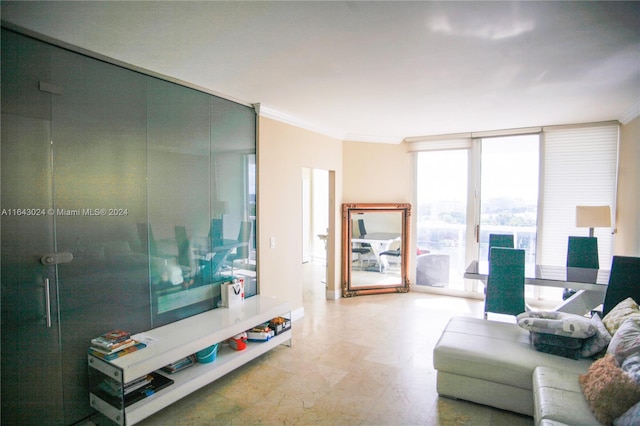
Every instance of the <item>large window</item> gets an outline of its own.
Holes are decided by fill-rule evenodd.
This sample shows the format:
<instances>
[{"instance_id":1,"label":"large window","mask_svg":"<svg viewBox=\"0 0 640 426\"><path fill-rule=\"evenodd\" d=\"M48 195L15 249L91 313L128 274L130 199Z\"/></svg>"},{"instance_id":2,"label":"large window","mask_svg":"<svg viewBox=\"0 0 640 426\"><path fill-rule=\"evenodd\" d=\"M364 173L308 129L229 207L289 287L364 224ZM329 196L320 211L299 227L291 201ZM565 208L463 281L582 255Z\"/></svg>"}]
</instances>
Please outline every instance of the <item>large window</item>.
<instances>
[{"instance_id":1,"label":"large window","mask_svg":"<svg viewBox=\"0 0 640 426\"><path fill-rule=\"evenodd\" d=\"M529 135L485 138L477 142L481 144L480 168L481 172L479 188L480 196L479 259L484 260L488 259L488 243L490 234L505 234L514 235L514 247L526 250L526 263L535 264L536 252L536 230L538 203L539 135Z\"/></svg>"},{"instance_id":2,"label":"large window","mask_svg":"<svg viewBox=\"0 0 640 426\"><path fill-rule=\"evenodd\" d=\"M486 260L488 256L488 238L491 233L513 234L516 247L526 250L526 261L531 264L562 265L566 263L567 240L570 235L588 235L588 230L575 227L575 210L577 205L608 205L615 211L617 163L618 125L612 124L589 126L535 129L520 135L467 135L453 139L435 139L410 143L409 150L415 152L416 188L416 244L419 255L435 254L448 256L448 274L440 274L437 281L420 287L436 287L481 293L482 285L463 279L464 270L471 260ZM602 268L610 265L612 253L612 229L596 229ZM560 292L536 291L535 296L559 299ZM420 265L417 260L416 280L419 284Z\"/></svg>"}]
</instances>

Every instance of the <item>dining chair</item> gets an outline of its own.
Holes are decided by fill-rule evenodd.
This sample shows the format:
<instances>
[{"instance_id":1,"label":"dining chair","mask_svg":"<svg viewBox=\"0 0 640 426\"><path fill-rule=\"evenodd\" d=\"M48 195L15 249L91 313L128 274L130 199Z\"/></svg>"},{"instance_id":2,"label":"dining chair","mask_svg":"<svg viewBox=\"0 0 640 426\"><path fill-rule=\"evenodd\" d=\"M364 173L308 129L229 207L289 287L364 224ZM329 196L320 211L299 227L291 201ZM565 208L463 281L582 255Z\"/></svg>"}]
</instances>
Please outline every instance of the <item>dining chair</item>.
<instances>
[{"instance_id":1,"label":"dining chair","mask_svg":"<svg viewBox=\"0 0 640 426\"><path fill-rule=\"evenodd\" d=\"M366 243L358 243L356 246L352 245L352 254L358 254L358 260L360 265L360 269L363 269L363 261L365 260L365 256L372 252L370 244ZM359 238L364 238L366 235L366 230L365 225L363 219L358 219L357 223L358 223Z\"/></svg>"},{"instance_id":2,"label":"dining chair","mask_svg":"<svg viewBox=\"0 0 640 426\"><path fill-rule=\"evenodd\" d=\"M510 248L514 248L514 236L511 234L490 234L489 239L488 252L487 257L490 263L490 253L492 248L495 247ZM484 292L486 295L486 286Z\"/></svg>"},{"instance_id":3,"label":"dining chair","mask_svg":"<svg viewBox=\"0 0 640 426\"><path fill-rule=\"evenodd\" d=\"M488 257L490 261L490 254L491 248L495 247L510 248L514 248L514 236L511 234L490 234L489 236Z\"/></svg>"},{"instance_id":4,"label":"dining chair","mask_svg":"<svg viewBox=\"0 0 640 426\"><path fill-rule=\"evenodd\" d=\"M613 256L611 269L603 306L602 318L619 303L629 297L633 298L637 303L640 302L640 257Z\"/></svg>"},{"instance_id":5,"label":"dining chair","mask_svg":"<svg viewBox=\"0 0 640 426\"><path fill-rule=\"evenodd\" d=\"M590 237L568 236L568 243L566 267L577 267L584 268L599 269L597 238L595 237Z\"/></svg>"},{"instance_id":6,"label":"dining chair","mask_svg":"<svg viewBox=\"0 0 640 426\"><path fill-rule=\"evenodd\" d=\"M568 243L566 265L568 267L599 269L597 237L568 236ZM562 296L564 301L577 292L569 288L565 288Z\"/></svg>"},{"instance_id":7,"label":"dining chair","mask_svg":"<svg viewBox=\"0 0 640 426\"><path fill-rule=\"evenodd\" d=\"M365 258L364 256L370 253L371 253L371 249L366 247L354 246L352 246L352 254L356 254L358 255L357 260L358 260L360 265L360 269L363 269L363 262Z\"/></svg>"},{"instance_id":8,"label":"dining chair","mask_svg":"<svg viewBox=\"0 0 640 426\"><path fill-rule=\"evenodd\" d=\"M401 256L401 250L402 249L398 248L397 249L389 250L384 251L379 254L379 257L382 258L382 256L387 256L391 257L400 258ZM379 267L379 271L383 273L383 266L382 262L380 262Z\"/></svg>"},{"instance_id":9,"label":"dining chair","mask_svg":"<svg viewBox=\"0 0 640 426\"><path fill-rule=\"evenodd\" d=\"M484 318L486 319L488 313L493 313L511 315L518 315L526 310L524 286L525 280L525 250L500 247L494 247L490 250L489 257L489 273L487 281L484 310Z\"/></svg>"}]
</instances>

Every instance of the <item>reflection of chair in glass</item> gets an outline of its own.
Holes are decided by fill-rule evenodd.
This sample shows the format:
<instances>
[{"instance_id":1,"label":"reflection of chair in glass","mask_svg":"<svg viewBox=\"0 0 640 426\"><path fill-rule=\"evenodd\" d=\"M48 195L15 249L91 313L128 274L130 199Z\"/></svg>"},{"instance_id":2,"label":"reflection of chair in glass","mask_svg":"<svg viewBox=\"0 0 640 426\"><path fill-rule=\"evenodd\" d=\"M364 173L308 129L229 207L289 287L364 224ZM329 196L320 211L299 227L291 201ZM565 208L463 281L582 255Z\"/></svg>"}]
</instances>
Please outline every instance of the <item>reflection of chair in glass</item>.
<instances>
[{"instance_id":1,"label":"reflection of chair in glass","mask_svg":"<svg viewBox=\"0 0 640 426\"><path fill-rule=\"evenodd\" d=\"M384 267L382 259L382 256L387 256L398 259L401 257L401 250L402 249L399 248L392 250L387 250L380 253L379 256L381 260L379 263L379 270L380 272L384 272ZM386 263L389 264L388 260Z\"/></svg>"},{"instance_id":2,"label":"reflection of chair in glass","mask_svg":"<svg viewBox=\"0 0 640 426\"><path fill-rule=\"evenodd\" d=\"M186 268L190 268L189 243L186 231L186 226L176 225L174 228L175 237L178 250L178 262L181 267Z\"/></svg>"},{"instance_id":3,"label":"reflection of chair in glass","mask_svg":"<svg viewBox=\"0 0 640 426\"><path fill-rule=\"evenodd\" d=\"M141 245L141 251L148 254L152 256L158 256L158 252L156 243L150 225L143 223L137 223L137 229L139 238Z\"/></svg>"},{"instance_id":4,"label":"reflection of chair in glass","mask_svg":"<svg viewBox=\"0 0 640 426\"><path fill-rule=\"evenodd\" d=\"M245 261L245 263L248 263L250 256L249 242L251 238L252 229L252 223L247 221L240 222L240 228L238 236L238 241L241 243L247 243L235 249L235 253L229 254L227 259L231 264L232 270L236 261Z\"/></svg>"},{"instance_id":5,"label":"reflection of chair in glass","mask_svg":"<svg viewBox=\"0 0 640 426\"><path fill-rule=\"evenodd\" d=\"M636 302L640 302L640 257L613 256L609 280L604 301L603 308L602 317L608 313L620 302L630 297Z\"/></svg>"},{"instance_id":6,"label":"reflection of chair in glass","mask_svg":"<svg viewBox=\"0 0 640 426\"><path fill-rule=\"evenodd\" d=\"M360 269L363 269L363 263L366 259L368 265L368 260L364 257L367 255L371 253L371 249L369 248L357 246L352 246L352 254L357 254L357 259L359 263L360 267Z\"/></svg>"},{"instance_id":7,"label":"reflection of chair in glass","mask_svg":"<svg viewBox=\"0 0 640 426\"><path fill-rule=\"evenodd\" d=\"M416 285L424 285L436 287L442 287L449 283L450 265L450 255L441 253L428 253L418 255L416 259Z\"/></svg>"},{"instance_id":8,"label":"reflection of chair in glass","mask_svg":"<svg viewBox=\"0 0 640 426\"><path fill-rule=\"evenodd\" d=\"M367 259L367 265L369 264L369 260L365 256L372 254L371 246L367 243L356 243L356 245L352 244L352 254L356 254L358 255L357 259L360 265L360 269L363 269L363 261ZM366 231L363 219L358 219L358 226L360 235L359 238L364 238L366 235Z\"/></svg>"},{"instance_id":9,"label":"reflection of chair in glass","mask_svg":"<svg viewBox=\"0 0 640 426\"><path fill-rule=\"evenodd\" d=\"M590 237L568 236L568 244L566 266L569 267L599 269L599 265L597 239L596 237ZM575 294L575 290L565 288L563 292L563 299L565 300Z\"/></svg>"},{"instance_id":10,"label":"reflection of chair in glass","mask_svg":"<svg viewBox=\"0 0 640 426\"><path fill-rule=\"evenodd\" d=\"M157 244L150 224L148 225L145 223L137 223L137 229L143 253L146 253L153 257L158 257L167 259L176 258L176 255L163 253L158 250Z\"/></svg>"},{"instance_id":11,"label":"reflection of chair in glass","mask_svg":"<svg viewBox=\"0 0 640 426\"><path fill-rule=\"evenodd\" d=\"M208 237L212 240L211 241L212 247L219 244L219 243L223 238L223 223L222 219L218 219L214 218L215 219L211 219L211 223Z\"/></svg>"},{"instance_id":12,"label":"reflection of chair in glass","mask_svg":"<svg viewBox=\"0 0 640 426\"><path fill-rule=\"evenodd\" d=\"M484 316L486 320L488 312L509 315L518 315L526 310L525 298L524 294L525 268L525 251L520 249L494 247L490 250L489 259L489 272L485 297Z\"/></svg>"}]
</instances>

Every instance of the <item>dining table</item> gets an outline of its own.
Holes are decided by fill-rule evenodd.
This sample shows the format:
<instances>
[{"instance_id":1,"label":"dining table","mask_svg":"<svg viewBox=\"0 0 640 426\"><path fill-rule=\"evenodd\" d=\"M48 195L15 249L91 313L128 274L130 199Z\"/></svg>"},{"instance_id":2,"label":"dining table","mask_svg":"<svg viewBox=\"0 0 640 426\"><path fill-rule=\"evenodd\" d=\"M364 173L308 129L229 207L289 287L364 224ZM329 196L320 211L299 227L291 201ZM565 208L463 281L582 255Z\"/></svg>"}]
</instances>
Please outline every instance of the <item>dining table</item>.
<instances>
[{"instance_id":1,"label":"dining table","mask_svg":"<svg viewBox=\"0 0 640 426\"><path fill-rule=\"evenodd\" d=\"M552 265L543 265L525 264L525 285L530 285L573 289L577 292L562 302L553 309L557 311L584 315L603 303L608 284L610 271L603 269L582 268ZM489 261L472 261L465 271L464 278L480 280L486 284L489 273Z\"/></svg>"}]
</instances>

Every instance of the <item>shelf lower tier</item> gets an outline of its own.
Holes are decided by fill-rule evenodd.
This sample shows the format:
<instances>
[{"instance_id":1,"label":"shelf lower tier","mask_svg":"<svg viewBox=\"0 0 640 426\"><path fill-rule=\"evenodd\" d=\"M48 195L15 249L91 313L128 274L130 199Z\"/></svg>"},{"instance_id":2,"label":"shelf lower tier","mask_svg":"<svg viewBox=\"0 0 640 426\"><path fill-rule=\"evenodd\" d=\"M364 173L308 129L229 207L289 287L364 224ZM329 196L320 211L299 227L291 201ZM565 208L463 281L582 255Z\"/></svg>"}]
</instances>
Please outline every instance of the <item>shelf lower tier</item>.
<instances>
[{"instance_id":1,"label":"shelf lower tier","mask_svg":"<svg viewBox=\"0 0 640 426\"><path fill-rule=\"evenodd\" d=\"M145 399L125 408L125 418L122 420L122 412L109 404L94 394L90 396L92 406L120 425L132 425L157 412L202 387L216 380L279 345L291 341L291 331L287 331L264 342L248 342L245 351L235 351L226 346L220 346L216 359L213 363L203 364L199 363L175 374L161 373L174 380L174 384Z\"/></svg>"}]
</instances>

